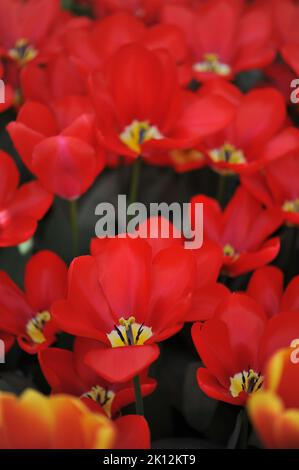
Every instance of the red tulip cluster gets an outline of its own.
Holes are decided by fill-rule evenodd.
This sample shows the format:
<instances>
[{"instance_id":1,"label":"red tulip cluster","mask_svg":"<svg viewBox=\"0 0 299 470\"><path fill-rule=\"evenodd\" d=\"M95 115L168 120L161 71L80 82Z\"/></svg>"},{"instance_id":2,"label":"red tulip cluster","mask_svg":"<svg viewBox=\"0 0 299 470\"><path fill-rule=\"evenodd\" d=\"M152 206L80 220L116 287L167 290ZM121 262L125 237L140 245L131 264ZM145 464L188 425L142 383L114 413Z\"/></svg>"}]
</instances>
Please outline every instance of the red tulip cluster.
<instances>
[{"instance_id":1,"label":"red tulip cluster","mask_svg":"<svg viewBox=\"0 0 299 470\"><path fill-rule=\"evenodd\" d=\"M299 222L299 153L298 106L291 101L291 82L299 72L299 3L294 0L251 1L243 0L97 0L72 2L72 10L63 10L58 0L0 0L0 74L5 86L5 103L0 104L9 137L21 168L5 151L0 151L0 249L21 246L33 238L34 249L25 264L22 289L2 267L0 273L0 334L8 359L15 349L26 358L30 353L51 390L50 398L29 390L20 397L0 393L0 448L149 448L151 416L143 417L143 398L153 393L159 383L154 371L163 361L164 341L172 337L171 343L183 354L191 347L188 323L192 323L191 336L201 362L196 374L198 386L211 399L246 408L263 446L299 448L299 365L293 360L299 343L299 263L297 238ZM156 238L124 235L98 239L89 231L90 254L80 246L76 207L103 187L106 175L120 174L125 170L131 174L130 202L137 202L141 169L161 170L162 166L180 181L191 173L207 175L206 184L196 183L196 191L186 191L182 199L190 201L189 223L196 231L196 204L203 203L203 247L187 250L183 233L179 233L170 221L165 222L172 235L166 240L160 232ZM73 260L58 255L52 245L34 241L43 237L48 211L70 204L74 251ZM137 417L123 409L136 401ZM174 200L181 200L179 182L174 189ZM160 195L152 194L153 203Z\"/></svg>"}]
</instances>

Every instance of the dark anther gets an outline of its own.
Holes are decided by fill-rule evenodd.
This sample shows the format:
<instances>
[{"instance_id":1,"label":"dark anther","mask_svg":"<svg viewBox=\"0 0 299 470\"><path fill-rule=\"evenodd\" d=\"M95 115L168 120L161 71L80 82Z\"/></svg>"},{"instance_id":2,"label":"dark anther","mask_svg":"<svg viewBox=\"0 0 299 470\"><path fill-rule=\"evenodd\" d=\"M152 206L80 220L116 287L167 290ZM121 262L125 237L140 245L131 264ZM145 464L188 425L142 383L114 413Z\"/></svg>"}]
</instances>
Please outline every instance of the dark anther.
<instances>
[{"instance_id":1,"label":"dark anther","mask_svg":"<svg viewBox=\"0 0 299 470\"><path fill-rule=\"evenodd\" d=\"M126 343L125 339L122 333L119 328L115 325L114 324L115 330L116 328L117 333L119 336L121 340L125 345Z\"/></svg>"},{"instance_id":2,"label":"dark anther","mask_svg":"<svg viewBox=\"0 0 299 470\"><path fill-rule=\"evenodd\" d=\"M136 337L136 344L138 344L138 341L143 331L143 324L141 324L138 330Z\"/></svg>"}]
</instances>

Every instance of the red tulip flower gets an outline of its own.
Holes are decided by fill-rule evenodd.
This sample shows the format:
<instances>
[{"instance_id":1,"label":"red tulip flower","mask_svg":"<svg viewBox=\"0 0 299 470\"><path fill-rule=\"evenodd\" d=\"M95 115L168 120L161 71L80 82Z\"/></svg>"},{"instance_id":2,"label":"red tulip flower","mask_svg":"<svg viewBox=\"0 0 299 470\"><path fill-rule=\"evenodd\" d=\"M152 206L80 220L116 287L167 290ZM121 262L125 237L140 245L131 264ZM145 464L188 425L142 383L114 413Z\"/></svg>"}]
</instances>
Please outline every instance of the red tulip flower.
<instances>
[{"instance_id":1,"label":"red tulip flower","mask_svg":"<svg viewBox=\"0 0 299 470\"><path fill-rule=\"evenodd\" d=\"M202 195L196 196L191 200L191 204L204 203L204 239L214 241L220 246L223 251L223 272L231 276L236 276L258 268L272 261L278 254L280 247L280 241L278 237L267 239L277 229L278 229L282 222L281 214L275 209L266 209L243 188L239 188L236 192L223 212L217 202L213 199Z\"/></svg>"},{"instance_id":2,"label":"red tulip flower","mask_svg":"<svg viewBox=\"0 0 299 470\"><path fill-rule=\"evenodd\" d=\"M91 86L93 99L96 109L99 140L111 151L117 154L135 158L140 155L146 156L152 153L163 153L168 150L180 148L189 148L197 143L201 138L219 130L226 126L232 117L233 107L229 102L219 97L208 97L198 98L180 89L177 79L175 63L165 50L153 52L138 44L121 47L108 62L104 70L94 74Z\"/></svg>"},{"instance_id":3,"label":"red tulip flower","mask_svg":"<svg viewBox=\"0 0 299 470\"><path fill-rule=\"evenodd\" d=\"M200 387L209 397L236 405L244 405L249 396L260 391L263 387L265 366L268 360L278 349L289 346L297 338L299 329L299 315L295 313L281 313L269 320L262 308L252 299L244 294L232 294L220 304L213 317L203 324L195 323L192 328L192 336L196 349L206 368L198 368L197 379Z\"/></svg>"},{"instance_id":4,"label":"red tulip flower","mask_svg":"<svg viewBox=\"0 0 299 470\"><path fill-rule=\"evenodd\" d=\"M27 352L32 354L43 348L48 346L55 341L55 335L57 328L52 320L51 307L54 301L65 297L67 284L67 268L64 262L55 254L49 251L42 251L31 257L26 266L24 282L25 286L24 292L18 288L5 272L0 272L0 329L17 337L19 345Z\"/></svg>"},{"instance_id":5,"label":"red tulip flower","mask_svg":"<svg viewBox=\"0 0 299 470\"><path fill-rule=\"evenodd\" d=\"M123 46L134 43L138 43L150 50L166 49L172 56L177 64L179 64L186 60L187 52L187 46L183 33L178 27L171 25L157 24L149 28L146 27L142 21L128 13L120 12L105 18L100 21L92 21L73 28L67 29L64 35L63 42L68 54L77 66L86 73L96 70L102 67L109 58Z\"/></svg>"},{"instance_id":6,"label":"red tulip flower","mask_svg":"<svg viewBox=\"0 0 299 470\"><path fill-rule=\"evenodd\" d=\"M11 157L3 151L0 151L0 247L14 246L26 241L32 237L36 230L38 221L45 215L52 203L53 197L45 190L41 186L36 180L19 186L19 173L16 165Z\"/></svg>"},{"instance_id":7,"label":"red tulip flower","mask_svg":"<svg viewBox=\"0 0 299 470\"><path fill-rule=\"evenodd\" d=\"M0 6L0 55L3 59L4 69L4 80L7 88L11 88L10 95L11 95L10 104L19 106L21 99L19 87L19 72L32 62L39 62L44 60L49 56L57 51L57 43L59 28L64 27L68 19L68 15L60 9L60 4L59 0L29 0L25 1L21 0L2 0Z\"/></svg>"},{"instance_id":8,"label":"red tulip flower","mask_svg":"<svg viewBox=\"0 0 299 470\"><path fill-rule=\"evenodd\" d=\"M50 348L39 352L39 360L42 371L51 388L52 393L59 394L57 393L69 394L80 397L83 402L93 411L105 413L110 417L114 417L121 408L135 401L134 389L133 382L118 384L109 383L100 377L89 367L85 364L84 360L85 356L97 346L93 340L78 338L75 341L73 352L56 348ZM141 392L144 397L153 392L156 387L156 381L143 374L141 377Z\"/></svg>"},{"instance_id":9,"label":"red tulip flower","mask_svg":"<svg viewBox=\"0 0 299 470\"><path fill-rule=\"evenodd\" d=\"M49 34L53 31L55 22L60 14L59 0L54 0L50 2L46 0L30 0L25 2L21 0L2 0L0 7L0 40L1 52L8 58L16 62L19 66L23 66L37 57L39 50L47 41Z\"/></svg>"},{"instance_id":10,"label":"red tulip flower","mask_svg":"<svg viewBox=\"0 0 299 470\"><path fill-rule=\"evenodd\" d=\"M215 0L211 2L204 2L196 8L177 5L166 5L162 13L162 21L168 24L173 24L179 26L185 34L191 51L190 61L187 65L189 70L187 76L196 78L200 81L205 81L220 76L229 80L242 71L263 67L271 62L275 55L275 49L270 43L272 27L270 17L260 8L247 9L246 1L232 0Z\"/></svg>"},{"instance_id":11,"label":"red tulip flower","mask_svg":"<svg viewBox=\"0 0 299 470\"><path fill-rule=\"evenodd\" d=\"M283 273L279 268L272 266L267 266L254 271L247 288L247 294L253 298L262 306L269 317L276 315L280 312L295 312L299 313L299 276L294 276L284 291L284 278Z\"/></svg>"},{"instance_id":12,"label":"red tulip flower","mask_svg":"<svg viewBox=\"0 0 299 470\"><path fill-rule=\"evenodd\" d=\"M61 329L74 335L97 340L98 345L85 356L85 363L108 382L126 382L148 367L157 357L159 353L157 343L175 334L183 325L191 302L194 285L195 265L192 254L180 247L171 247L153 255L150 246L144 239L115 238L107 240L101 252L96 257L86 256L76 258L71 265L69 273L68 299L55 303L53 310L55 320Z\"/></svg>"},{"instance_id":13,"label":"red tulip flower","mask_svg":"<svg viewBox=\"0 0 299 470\"><path fill-rule=\"evenodd\" d=\"M62 99L68 96L79 95L87 95L87 79L76 64L71 60L66 52L61 52L53 57L42 67L36 63L30 63L20 72L20 84L24 101L37 101L47 105L53 101Z\"/></svg>"},{"instance_id":14,"label":"red tulip flower","mask_svg":"<svg viewBox=\"0 0 299 470\"><path fill-rule=\"evenodd\" d=\"M276 208L280 213L285 223L295 225L299 225L299 149L298 144L299 142L298 135L294 135L294 141L291 146L296 144L297 148L293 151L289 150L288 154L282 156L268 165L262 173L258 173L254 175L242 178L242 184L262 203L269 208Z\"/></svg>"},{"instance_id":15,"label":"red tulip flower","mask_svg":"<svg viewBox=\"0 0 299 470\"><path fill-rule=\"evenodd\" d=\"M264 167L268 162L278 158L281 153L296 147L299 132L291 127L283 129L286 117L286 109L284 97L279 92L272 88L253 89L244 96L237 87L220 80L207 83L200 91L200 96L213 94L228 99L236 108L235 117L224 130L204 140L204 143L210 166L215 170L224 174L251 174Z\"/></svg>"},{"instance_id":16,"label":"red tulip flower","mask_svg":"<svg viewBox=\"0 0 299 470\"><path fill-rule=\"evenodd\" d=\"M222 251L218 244L211 241L205 241L202 247L191 250L196 264L196 271L194 291L190 308L186 317L185 321L203 321L212 316L217 306L230 292L223 284L217 282L222 267L223 259ZM157 232L155 237L144 237L151 248L153 256L166 249L176 247L183 247L185 242L183 234L177 230L170 221L162 217L150 217L143 223L139 225L136 235L144 233L145 229L149 234L149 228L154 226L157 227ZM103 250L108 239L92 238L90 250L93 256L97 256Z\"/></svg>"},{"instance_id":17,"label":"red tulip flower","mask_svg":"<svg viewBox=\"0 0 299 470\"><path fill-rule=\"evenodd\" d=\"M284 60L295 72L298 76L299 70L299 54L298 50L299 44L299 34L297 26L299 19L299 8L297 3L290 0L272 0L270 7L275 35L275 41Z\"/></svg>"},{"instance_id":18,"label":"red tulip flower","mask_svg":"<svg viewBox=\"0 0 299 470\"><path fill-rule=\"evenodd\" d=\"M57 195L68 200L74 200L87 191L103 168L104 164L103 152L96 145L95 141L94 118L90 102L85 96L74 96L65 97L54 102L51 108L38 102L26 102L19 112L16 122L11 122L8 126L8 130L13 142L23 161L34 175L38 178L45 188Z\"/></svg>"}]
</instances>

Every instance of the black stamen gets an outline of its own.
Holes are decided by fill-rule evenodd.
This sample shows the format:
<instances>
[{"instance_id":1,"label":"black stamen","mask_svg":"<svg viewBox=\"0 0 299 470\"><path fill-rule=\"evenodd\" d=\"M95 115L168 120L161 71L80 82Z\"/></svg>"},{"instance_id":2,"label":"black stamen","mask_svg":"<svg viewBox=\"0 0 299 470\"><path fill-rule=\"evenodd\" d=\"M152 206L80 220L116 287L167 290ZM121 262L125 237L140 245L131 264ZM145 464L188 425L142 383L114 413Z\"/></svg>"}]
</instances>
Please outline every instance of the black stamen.
<instances>
[{"instance_id":1,"label":"black stamen","mask_svg":"<svg viewBox=\"0 0 299 470\"><path fill-rule=\"evenodd\" d=\"M145 137L146 131L146 129L145 128L141 128L139 131L139 136L138 143L141 144L143 143Z\"/></svg>"},{"instance_id":2,"label":"black stamen","mask_svg":"<svg viewBox=\"0 0 299 470\"><path fill-rule=\"evenodd\" d=\"M143 326L145 324L141 324L138 330L136 337L136 344L138 344L138 340L139 340L142 333L144 331Z\"/></svg>"},{"instance_id":3,"label":"black stamen","mask_svg":"<svg viewBox=\"0 0 299 470\"><path fill-rule=\"evenodd\" d=\"M120 329L115 325L114 324L115 329L121 340L125 345L126 343L125 339Z\"/></svg>"}]
</instances>

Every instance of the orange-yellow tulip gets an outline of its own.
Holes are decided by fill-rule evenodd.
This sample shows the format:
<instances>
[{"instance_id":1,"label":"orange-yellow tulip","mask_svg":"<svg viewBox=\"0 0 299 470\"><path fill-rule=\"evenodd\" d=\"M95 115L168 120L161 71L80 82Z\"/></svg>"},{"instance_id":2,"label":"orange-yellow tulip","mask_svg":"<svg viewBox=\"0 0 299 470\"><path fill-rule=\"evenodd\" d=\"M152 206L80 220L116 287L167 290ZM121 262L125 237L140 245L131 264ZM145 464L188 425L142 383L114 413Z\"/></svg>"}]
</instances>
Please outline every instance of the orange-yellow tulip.
<instances>
[{"instance_id":1,"label":"orange-yellow tulip","mask_svg":"<svg viewBox=\"0 0 299 470\"><path fill-rule=\"evenodd\" d=\"M35 391L29 389L19 397L6 393L0 394L0 448L13 449L57 449L61 448L74 449L107 449L114 445L116 435L116 427L112 421L100 414L91 413L80 400L64 395L46 397Z\"/></svg>"},{"instance_id":2,"label":"orange-yellow tulip","mask_svg":"<svg viewBox=\"0 0 299 470\"><path fill-rule=\"evenodd\" d=\"M293 343L293 347L281 350L274 355L269 362L266 372L264 389L251 397L248 403L248 411L254 426L264 445L268 448L278 448L299 449L299 364L297 360L299 350L297 343Z\"/></svg>"}]
</instances>

